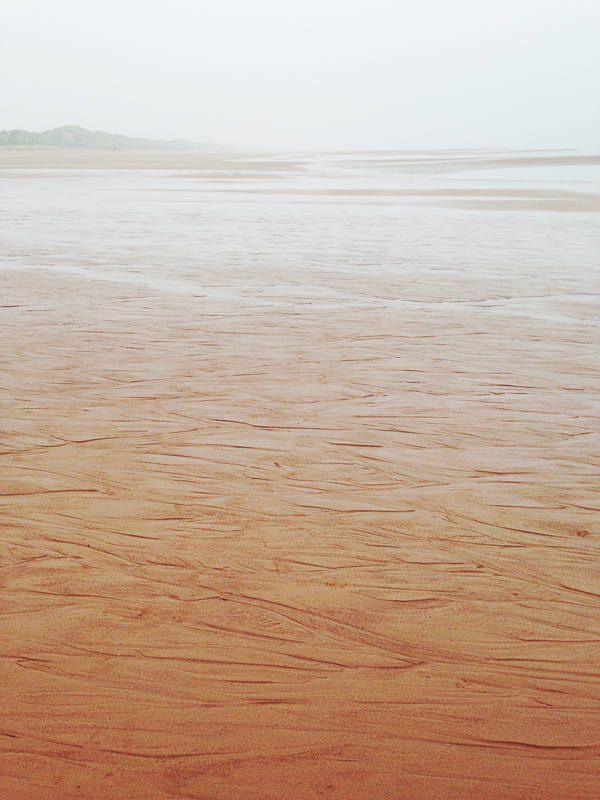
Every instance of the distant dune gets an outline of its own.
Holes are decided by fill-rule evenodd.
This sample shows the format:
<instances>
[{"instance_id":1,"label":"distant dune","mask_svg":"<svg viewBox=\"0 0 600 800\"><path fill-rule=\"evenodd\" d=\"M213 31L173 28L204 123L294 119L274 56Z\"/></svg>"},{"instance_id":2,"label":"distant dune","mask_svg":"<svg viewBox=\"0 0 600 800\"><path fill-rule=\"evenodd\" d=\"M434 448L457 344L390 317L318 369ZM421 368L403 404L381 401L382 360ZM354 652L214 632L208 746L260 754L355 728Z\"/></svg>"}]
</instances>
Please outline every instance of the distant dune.
<instances>
[{"instance_id":1,"label":"distant dune","mask_svg":"<svg viewBox=\"0 0 600 800\"><path fill-rule=\"evenodd\" d=\"M218 145L206 143L191 143L186 140L165 141L131 137L99 131L90 131L78 126L70 125L38 133L16 129L9 131L0 131L0 146L40 146L116 150L216 150L220 149Z\"/></svg>"}]
</instances>

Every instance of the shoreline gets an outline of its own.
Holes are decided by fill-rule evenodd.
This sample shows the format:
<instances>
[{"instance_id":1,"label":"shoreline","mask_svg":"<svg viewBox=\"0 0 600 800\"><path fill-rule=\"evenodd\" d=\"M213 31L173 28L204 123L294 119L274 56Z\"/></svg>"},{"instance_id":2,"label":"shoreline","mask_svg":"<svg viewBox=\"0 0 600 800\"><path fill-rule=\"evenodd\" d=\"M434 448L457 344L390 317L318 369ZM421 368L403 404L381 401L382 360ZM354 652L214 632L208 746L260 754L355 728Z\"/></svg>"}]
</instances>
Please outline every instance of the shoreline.
<instances>
[{"instance_id":1,"label":"shoreline","mask_svg":"<svg viewBox=\"0 0 600 800\"><path fill-rule=\"evenodd\" d=\"M135 169L143 170L150 169L214 170L213 169L258 170L265 168L263 160L247 163L248 159L267 158L272 154L260 152L230 149L198 151L132 150L97 150L81 148L17 146L1 146L0 151L0 170L11 169ZM273 170L289 168L287 164L279 166L277 162L268 161L268 168Z\"/></svg>"}]
</instances>

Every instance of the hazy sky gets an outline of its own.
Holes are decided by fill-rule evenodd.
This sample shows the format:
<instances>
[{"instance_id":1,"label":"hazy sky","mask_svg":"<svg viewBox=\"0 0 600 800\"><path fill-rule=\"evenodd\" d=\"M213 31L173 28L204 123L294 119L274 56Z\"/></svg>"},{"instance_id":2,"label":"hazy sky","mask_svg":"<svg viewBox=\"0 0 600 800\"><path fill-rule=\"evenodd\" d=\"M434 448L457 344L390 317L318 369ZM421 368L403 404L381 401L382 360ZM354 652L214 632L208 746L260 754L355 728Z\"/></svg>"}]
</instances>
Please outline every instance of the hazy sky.
<instances>
[{"instance_id":1,"label":"hazy sky","mask_svg":"<svg viewBox=\"0 0 600 800\"><path fill-rule=\"evenodd\" d=\"M0 22L0 129L20 128L39 131L67 124L153 138L178 138L237 145L282 148L372 148L505 147L544 148L600 146L600 0L185 0L4 0Z\"/></svg>"}]
</instances>

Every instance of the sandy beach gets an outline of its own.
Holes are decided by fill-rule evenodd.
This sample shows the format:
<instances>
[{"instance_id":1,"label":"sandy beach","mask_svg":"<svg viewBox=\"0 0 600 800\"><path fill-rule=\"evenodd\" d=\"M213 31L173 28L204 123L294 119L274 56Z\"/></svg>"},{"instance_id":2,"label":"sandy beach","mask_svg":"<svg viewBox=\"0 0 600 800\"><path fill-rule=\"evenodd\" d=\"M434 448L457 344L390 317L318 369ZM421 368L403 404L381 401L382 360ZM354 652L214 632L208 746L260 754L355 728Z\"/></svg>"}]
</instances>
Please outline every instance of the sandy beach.
<instances>
[{"instance_id":1,"label":"sandy beach","mask_svg":"<svg viewBox=\"0 0 600 800\"><path fill-rule=\"evenodd\" d=\"M1 389L0 484L0 797L19 800L596 800L600 789L600 424L599 154L285 154L117 154L0 149L3 242L0 248Z\"/></svg>"}]
</instances>

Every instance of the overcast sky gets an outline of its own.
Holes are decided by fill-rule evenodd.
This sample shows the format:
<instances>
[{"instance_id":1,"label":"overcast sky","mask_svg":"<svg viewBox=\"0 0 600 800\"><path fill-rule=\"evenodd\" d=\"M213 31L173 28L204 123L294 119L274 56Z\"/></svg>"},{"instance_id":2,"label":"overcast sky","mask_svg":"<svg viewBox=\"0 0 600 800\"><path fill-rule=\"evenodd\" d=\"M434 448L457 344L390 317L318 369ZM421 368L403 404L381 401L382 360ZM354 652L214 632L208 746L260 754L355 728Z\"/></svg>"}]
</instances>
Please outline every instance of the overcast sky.
<instances>
[{"instance_id":1,"label":"overcast sky","mask_svg":"<svg viewBox=\"0 0 600 800\"><path fill-rule=\"evenodd\" d=\"M0 129L20 128L40 131L68 124L150 138L179 138L232 145L287 149L390 149L476 147L556 148L600 147L600 0L184 0L5 0L0 18Z\"/></svg>"}]
</instances>

